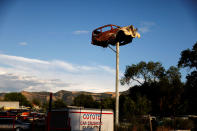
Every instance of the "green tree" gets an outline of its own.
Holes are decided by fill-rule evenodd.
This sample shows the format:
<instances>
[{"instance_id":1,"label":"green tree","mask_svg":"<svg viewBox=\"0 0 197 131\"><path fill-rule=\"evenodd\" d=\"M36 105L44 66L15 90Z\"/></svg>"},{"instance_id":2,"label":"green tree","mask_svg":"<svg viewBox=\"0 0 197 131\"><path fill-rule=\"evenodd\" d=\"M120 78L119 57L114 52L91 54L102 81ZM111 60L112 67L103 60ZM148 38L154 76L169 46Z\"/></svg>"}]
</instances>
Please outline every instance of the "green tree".
<instances>
[{"instance_id":1,"label":"green tree","mask_svg":"<svg viewBox=\"0 0 197 131\"><path fill-rule=\"evenodd\" d=\"M142 96L138 95L137 98L136 105L135 114L140 115L147 115L151 110L151 101L149 100L144 96Z\"/></svg>"},{"instance_id":2,"label":"green tree","mask_svg":"<svg viewBox=\"0 0 197 131\"><path fill-rule=\"evenodd\" d=\"M164 69L162 65L158 62L141 62L138 64L134 64L131 66L127 66L124 76L122 79L122 84L128 84L128 85L134 81L136 81L140 84L134 86L129 89L129 97L136 102L136 109L139 115L140 114L145 114L148 112L150 112L154 114L169 115L169 114L173 115L176 111L177 108L180 107L180 103L181 97L183 90L183 84L181 81L181 73L180 73L178 68L173 66L172 66L167 70ZM149 103L151 103L152 108L147 108L147 112L146 110L141 110L143 105L147 107L149 107L145 105L150 105ZM144 102L147 104L142 104Z\"/></svg>"},{"instance_id":3,"label":"green tree","mask_svg":"<svg viewBox=\"0 0 197 131\"><path fill-rule=\"evenodd\" d=\"M129 96L125 95L121 95L120 98L120 119L121 121L134 122L136 121L136 116L141 115L145 115L149 114L149 113L151 110L151 104L150 100L149 100L144 96L138 95L136 99L136 100L131 99Z\"/></svg>"},{"instance_id":4,"label":"green tree","mask_svg":"<svg viewBox=\"0 0 197 131\"><path fill-rule=\"evenodd\" d=\"M136 105L134 101L129 97L126 95L120 95L120 103L119 101L120 105L120 120L123 121L131 122L133 120L135 113L136 109Z\"/></svg>"},{"instance_id":5,"label":"green tree","mask_svg":"<svg viewBox=\"0 0 197 131\"><path fill-rule=\"evenodd\" d=\"M187 79L184 92L183 99L185 102L187 106L187 112L194 114L197 114L197 104L196 106L197 100L197 96L196 98L197 90L197 42L196 42L193 47L192 49L187 49L181 52L181 57L178 62L178 66L182 68L189 68L191 71L191 73L186 76Z\"/></svg>"},{"instance_id":6,"label":"green tree","mask_svg":"<svg viewBox=\"0 0 197 131\"><path fill-rule=\"evenodd\" d=\"M102 103L102 108L107 109L113 109L114 111L115 107L115 100L116 99L112 98L108 97L110 98L106 98L101 101L100 101L99 105L100 103L100 107Z\"/></svg>"},{"instance_id":7,"label":"green tree","mask_svg":"<svg viewBox=\"0 0 197 131\"><path fill-rule=\"evenodd\" d=\"M34 104L38 106L41 106L41 102L37 99L35 97L32 101L32 104Z\"/></svg>"},{"instance_id":8,"label":"green tree","mask_svg":"<svg viewBox=\"0 0 197 131\"><path fill-rule=\"evenodd\" d=\"M14 93L7 93L4 98L5 101L19 101L20 106L30 106L31 107L32 106L31 103L27 100L25 96L20 93L12 92Z\"/></svg>"},{"instance_id":9,"label":"green tree","mask_svg":"<svg viewBox=\"0 0 197 131\"><path fill-rule=\"evenodd\" d=\"M58 109L62 108L66 108L67 106L65 102L61 99L56 99L58 100L52 101L52 108ZM41 106L45 113L49 108L49 101L44 101L46 102L43 102Z\"/></svg>"},{"instance_id":10,"label":"green tree","mask_svg":"<svg viewBox=\"0 0 197 131\"><path fill-rule=\"evenodd\" d=\"M46 101L42 103L41 107L44 112L46 112L48 110L49 106L49 101Z\"/></svg>"},{"instance_id":11,"label":"green tree","mask_svg":"<svg viewBox=\"0 0 197 131\"><path fill-rule=\"evenodd\" d=\"M181 82L181 74L179 70L179 68L172 66L166 71L165 75L166 77L167 80L168 78L169 83L175 85L180 86L178 87L183 86L179 84L183 84Z\"/></svg>"},{"instance_id":12,"label":"green tree","mask_svg":"<svg viewBox=\"0 0 197 131\"><path fill-rule=\"evenodd\" d=\"M127 66L125 71L124 76L121 80L121 84L123 84L124 85L125 83L128 84L132 83L134 81L138 82L141 86L144 83L151 82L155 82L161 78L164 74L164 70L165 71L161 64L162 63L157 62L153 62L151 61L147 63L143 61L139 62L141 63L135 64L130 65L132 66Z\"/></svg>"},{"instance_id":13,"label":"green tree","mask_svg":"<svg viewBox=\"0 0 197 131\"><path fill-rule=\"evenodd\" d=\"M59 109L57 108L63 108L67 107L66 103L61 99L58 99L52 103L53 108Z\"/></svg>"},{"instance_id":14,"label":"green tree","mask_svg":"<svg viewBox=\"0 0 197 131\"><path fill-rule=\"evenodd\" d=\"M190 69L195 68L197 71L197 42L196 42L193 47L192 49L187 49L181 52L181 57L178 62L178 66L181 67L185 68L183 67L189 67Z\"/></svg>"},{"instance_id":15,"label":"green tree","mask_svg":"<svg viewBox=\"0 0 197 131\"><path fill-rule=\"evenodd\" d=\"M79 95L76 97L75 97L73 105L76 106L82 106L88 108L94 108L96 105L96 103L93 99L91 95L79 94L81 95Z\"/></svg>"}]
</instances>

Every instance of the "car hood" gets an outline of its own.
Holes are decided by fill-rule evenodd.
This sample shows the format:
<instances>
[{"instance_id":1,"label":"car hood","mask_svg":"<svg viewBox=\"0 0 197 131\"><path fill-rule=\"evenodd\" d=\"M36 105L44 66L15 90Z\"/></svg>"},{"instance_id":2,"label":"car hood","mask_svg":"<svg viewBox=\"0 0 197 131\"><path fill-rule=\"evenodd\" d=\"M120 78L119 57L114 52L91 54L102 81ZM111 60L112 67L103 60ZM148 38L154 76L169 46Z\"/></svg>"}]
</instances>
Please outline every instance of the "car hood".
<instances>
[{"instance_id":1,"label":"car hood","mask_svg":"<svg viewBox=\"0 0 197 131\"><path fill-rule=\"evenodd\" d=\"M139 39L141 37L139 33L138 34L136 27L135 29L132 25L130 26L121 27L119 31L123 31L125 35L130 35L134 38L138 37Z\"/></svg>"}]
</instances>

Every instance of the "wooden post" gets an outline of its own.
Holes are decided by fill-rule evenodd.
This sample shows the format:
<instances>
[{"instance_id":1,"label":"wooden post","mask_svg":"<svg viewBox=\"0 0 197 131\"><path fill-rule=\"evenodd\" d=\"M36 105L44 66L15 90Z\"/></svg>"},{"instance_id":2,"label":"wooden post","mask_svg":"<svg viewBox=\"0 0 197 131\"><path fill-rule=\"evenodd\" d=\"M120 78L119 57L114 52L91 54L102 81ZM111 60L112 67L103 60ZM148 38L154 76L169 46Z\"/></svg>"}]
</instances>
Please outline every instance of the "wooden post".
<instances>
[{"instance_id":1,"label":"wooden post","mask_svg":"<svg viewBox=\"0 0 197 131\"><path fill-rule=\"evenodd\" d=\"M50 121L51 117L52 105L52 93L50 93L49 104L49 108L47 118L47 131L50 131Z\"/></svg>"},{"instance_id":2,"label":"wooden post","mask_svg":"<svg viewBox=\"0 0 197 131\"><path fill-rule=\"evenodd\" d=\"M119 42L117 42L116 45L116 107L115 111L116 111L115 117L115 121L116 129L119 124Z\"/></svg>"},{"instance_id":3,"label":"wooden post","mask_svg":"<svg viewBox=\"0 0 197 131\"><path fill-rule=\"evenodd\" d=\"M52 108L52 93L50 93L49 104L49 112L51 112Z\"/></svg>"},{"instance_id":4,"label":"wooden post","mask_svg":"<svg viewBox=\"0 0 197 131\"><path fill-rule=\"evenodd\" d=\"M149 119L150 131L152 131L152 126L151 115L149 113Z\"/></svg>"}]
</instances>

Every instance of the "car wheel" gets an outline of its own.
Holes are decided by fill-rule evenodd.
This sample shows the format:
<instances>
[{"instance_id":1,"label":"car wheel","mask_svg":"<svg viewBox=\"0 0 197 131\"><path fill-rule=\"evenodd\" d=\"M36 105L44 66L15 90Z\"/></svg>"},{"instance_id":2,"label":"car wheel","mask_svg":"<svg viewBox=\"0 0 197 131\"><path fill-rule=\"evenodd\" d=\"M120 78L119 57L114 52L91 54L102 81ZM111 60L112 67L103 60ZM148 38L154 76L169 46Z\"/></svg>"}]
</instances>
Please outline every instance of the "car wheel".
<instances>
[{"instance_id":1,"label":"car wheel","mask_svg":"<svg viewBox=\"0 0 197 131\"><path fill-rule=\"evenodd\" d=\"M20 128L16 128L16 130L14 131L22 131L22 129Z\"/></svg>"}]
</instances>

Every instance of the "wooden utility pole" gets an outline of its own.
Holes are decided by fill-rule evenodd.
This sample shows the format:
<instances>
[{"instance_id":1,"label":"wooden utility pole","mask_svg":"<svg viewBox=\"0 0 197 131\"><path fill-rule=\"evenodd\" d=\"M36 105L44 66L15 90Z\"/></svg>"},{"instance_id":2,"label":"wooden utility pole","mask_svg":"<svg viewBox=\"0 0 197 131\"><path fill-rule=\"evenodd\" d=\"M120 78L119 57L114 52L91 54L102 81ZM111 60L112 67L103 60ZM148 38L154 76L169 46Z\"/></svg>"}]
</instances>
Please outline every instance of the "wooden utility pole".
<instances>
[{"instance_id":1,"label":"wooden utility pole","mask_svg":"<svg viewBox=\"0 0 197 131\"><path fill-rule=\"evenodd\" d=\"M115 113L116 111L115 116L115 120L116 128L119 124L119 42L117 42L116 45L116 106Z\"/></svg>"}]
</instances>

